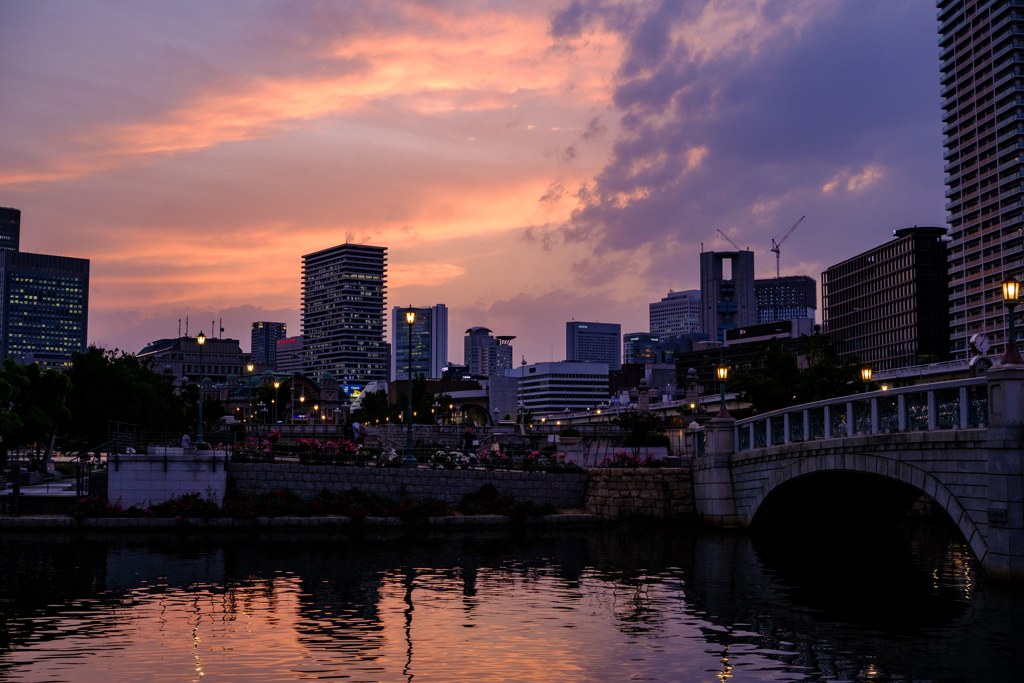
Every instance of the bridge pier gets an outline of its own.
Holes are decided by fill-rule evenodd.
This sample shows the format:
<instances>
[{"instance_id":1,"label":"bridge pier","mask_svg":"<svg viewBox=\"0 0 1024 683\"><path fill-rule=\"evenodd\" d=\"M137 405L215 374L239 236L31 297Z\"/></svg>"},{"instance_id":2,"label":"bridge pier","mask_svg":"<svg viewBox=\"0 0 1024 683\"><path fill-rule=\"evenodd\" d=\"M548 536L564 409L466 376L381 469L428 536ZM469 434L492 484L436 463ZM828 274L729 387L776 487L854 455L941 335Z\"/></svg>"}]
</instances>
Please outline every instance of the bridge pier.
<instances>
[{"instance_id":1,"label":"bridge pier","mask_svg":"<svg viewBox=\"0 0 1024 683\"><path fill-rule=\"evenodd\" d=\"M737 526L742 523L737 511L730 460L735 452L734 418L720 414L705 424L706 436L705 456L696 460L693 475L694 494L697 513L708 524L728 527Z\"/></svg>"},{"instance_id":2,"label":"bridge pier","mask_svg":"<svg viewBox=\"0 0 1024 683\"><path fill-rule=\"evenodd\" d=\"M1024 365L1007 364L993 367L987 373L989 393L988 464L987 554L982 563L989 575L1002 580L1024 581L1024 490L1022 458L1024 454Z\"/></svg>"}]
</instances>

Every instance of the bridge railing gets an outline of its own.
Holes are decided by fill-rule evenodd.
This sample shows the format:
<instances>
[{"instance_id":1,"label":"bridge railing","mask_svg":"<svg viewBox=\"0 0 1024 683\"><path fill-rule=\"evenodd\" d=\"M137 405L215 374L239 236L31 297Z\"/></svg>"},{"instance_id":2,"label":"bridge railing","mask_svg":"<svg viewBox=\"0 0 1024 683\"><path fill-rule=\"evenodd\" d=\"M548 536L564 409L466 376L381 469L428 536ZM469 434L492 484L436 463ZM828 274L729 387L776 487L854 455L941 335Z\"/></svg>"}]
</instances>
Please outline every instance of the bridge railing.
<instances>
[{"instance_id":1,"label":"bridge railing","mask_svg":"<svg viewBox=\"0 0 1024 683\"><path fill-rule=\"evenodd\" d=\"M899 432L954 429L985 428L988 422L988 396L986 379L982 377L909 386L851 395L787 408L736 421L734 428L736 449L740 451L813 440Z\"/></svg>"}]
</instances>

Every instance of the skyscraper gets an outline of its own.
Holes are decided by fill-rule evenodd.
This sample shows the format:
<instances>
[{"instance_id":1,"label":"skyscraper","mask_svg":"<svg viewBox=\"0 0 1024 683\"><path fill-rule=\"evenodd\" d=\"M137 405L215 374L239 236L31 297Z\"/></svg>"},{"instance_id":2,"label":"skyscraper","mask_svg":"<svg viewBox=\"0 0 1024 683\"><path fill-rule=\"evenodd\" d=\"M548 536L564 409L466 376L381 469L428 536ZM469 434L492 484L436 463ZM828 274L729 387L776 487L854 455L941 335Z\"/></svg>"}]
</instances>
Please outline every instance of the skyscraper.
<instances>
[{"instance_id":1,"label":"skyscraper","mask_svg":"<svg viewBox=\"0 0 1024 683\"><path fill-rule=\"evenodd\" d=\"M277 364L277 342L287 337L286 323L269 322L261 321L252 323L251 330L251 358L255 363Z\"/></svg>"},{"instance_id":2,"label":"skyscraper","mask_svg":"<svg viewBox=\"0 0 1024 683\"><path fill-rule=\"evenodd\" d=\"M766 323L803 318L815 319L817 305L817 284L813 277L806 276L786 276L788 277L760 279L755 280L755 294L757 302L757 311L758 323Z\"/></svg>"},{"instance_id":3,"label":"skyscraper","mask_svg":"<svg viewBox=\"0 0 1024 683\"><path fill-rule=\"evenodd\" d=\"M3 288L2 304L3 308L0 318L0 354L3 358L45 354L52 357L56 353L70 362L72 352L84 352L87 348L89 275L90 261L86 259L1 250L0 255L0 284Z\"/></svg>"},{"instance_id":4,"label":"skyscraper","mask_svg":"<svg viewBox=\"0 0 1024 683\"><path fill-rule=\"evenodd\" d=\"M996 353L1005 350L1007 317L1001 303L1000 282L1010 274L1021 280L1024 269L1024 219L1024 183L1020 178L1024 170L1021 151L1024 146L1024 98L1019 94L1024 87L1024 44L1019 37L1024 31L1024 13L1018 2L990 2L986 0L938 0L938 10L943 133L944 139L945 178L950 242L948 246L949 272L950 348L955 358L967 358L967 339L975 333L987 332Z\"/></svg>"},{"instance_id":5,"label":"skyscraper","mask_svg":"<svg viewBox=\"0 0 1024 683\"><path fill-rule=\"evenodd\" d=\"M306 372L318 377L328 371L337 378L352 377L357 384L385 380L388 373L388 361L384 336L384 309L386 289L386 248L348 243L302 256L302 333L305 357L304 366Z\"/></svg>"},{"instance_id":6,"label":"skyscraper","mask_svg":"<svg viewBox=\"0 0 1024 683\"><path fill-rule=\"evenodd\" d=\"M20 210L0 207L0 305L0 358L12 357L38 361L46 367L64 367L70 365L72 352L85 352L87 345L89 278L90 261L86 259L20 252Z\"/></svg>"},{"instance_id":7,"label":"skyscraper","mask_svg":"<svg viewBox=\"0 0 1024 683\"><path fill-rule=\"evenodd\" d=\"M668 335L687 334L700 331L701 319L701 294L699 290L692 290L676 292L670 290L667 296L659 302L649 303L650 333L657 335Z\"/></svg>"},{"instance_id":8,"label":"skyscraper","mask_svg":"<svg viewBox=\"0 0 1024 683\"><path fill-rule=\"evenodd\" d=\"M494 337L488 328L478 326L467 329L464 341L464 361L471 375L477 375L488 376L496 374L503 375L505 370L513 368L513 351L511 343L515 336L504 336Z\"/></svg>"},{"instance_id":9,"label":"skyscraper","mask_svg":"<svg viewBox=\"0 0 1024 683\"><path fill-rule=\"evenodd\" d=\"M0 207L0 249L6 249L12 251L20 251L20 227L21 211L13 208Z\"/></svg>"},{"instance_id":10,"label":"skyscraper","mask_svg":"<svg viewBox=\"0 0 1024 683\"><path fill-rule=\"evenodd\" d=\"M732 252L701 252L700 257L701 281L702 331L714 340L724 343L725 330L748 326L757 323L757 303L754 284L754 253L749 251Z\"/></svg>"},{"instance_id":11,"label":"skyscraper","mask_svg":"<svg viewBox=\"0 0 1024 683\"><path fill-rule=\"evenodd\" d=\"M572 321L566 323L566 361L606 363L610 370L621 370L621 326L617 324Z\"/></svg>"},{"instance_id":12,"label":"skyscraper","mask_svg":"<svg viewBox=\"0 0 1024 683\"><path fill-rule=\"evenodd\" d=\"M412 307L415 317L412 327L412 369L414 377L420 374L427 378L440 379L447 364L447 341L448 331L447 308L443 303L430 307ZM411 309L408 307L393 307L391 321L392 343L391 379L409 379L409 326L404 315Z\"/></svg>"},{"instance_id":13,"label":"skyscraper","mask_svg":"<svg viewBox=\"0 0 1024 683\"><path fill-rule=\"evenodd\" d=\"M823 326L841 354L856 357L877 371L947 360L948 321L946 269L946 243L941 239L945 232L943 227L914 227L894 231L895 239L829 268L822 275L823 309Z\"/></svg>"}]
</instances>

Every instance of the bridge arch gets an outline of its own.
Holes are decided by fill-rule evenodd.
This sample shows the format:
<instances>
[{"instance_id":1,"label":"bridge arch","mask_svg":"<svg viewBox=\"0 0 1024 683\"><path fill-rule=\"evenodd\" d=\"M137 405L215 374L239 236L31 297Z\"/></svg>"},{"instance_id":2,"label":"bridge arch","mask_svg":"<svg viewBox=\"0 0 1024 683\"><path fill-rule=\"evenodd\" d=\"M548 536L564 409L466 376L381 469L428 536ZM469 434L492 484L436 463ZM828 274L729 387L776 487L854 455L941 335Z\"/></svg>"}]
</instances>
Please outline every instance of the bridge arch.
<instances>
[{"instance_id":1,"label":"bridge arch","mask_svg":"<svg viewBox=\"0 0 1024 683\"><path fill-rule=\"evenodd\" d=\"M982 533L952 492L935 477L910 463L875 454L850 454L846 455L822 455L807 457L774 471L755 494L745 513L747 526L752 523L765 500L779 487L791 481L818 473L849 472L877 476L907 485L932 497L954 522L967 541L979 562L983 562L987 553L987 543Z\"/></svg>"}]
</instances>

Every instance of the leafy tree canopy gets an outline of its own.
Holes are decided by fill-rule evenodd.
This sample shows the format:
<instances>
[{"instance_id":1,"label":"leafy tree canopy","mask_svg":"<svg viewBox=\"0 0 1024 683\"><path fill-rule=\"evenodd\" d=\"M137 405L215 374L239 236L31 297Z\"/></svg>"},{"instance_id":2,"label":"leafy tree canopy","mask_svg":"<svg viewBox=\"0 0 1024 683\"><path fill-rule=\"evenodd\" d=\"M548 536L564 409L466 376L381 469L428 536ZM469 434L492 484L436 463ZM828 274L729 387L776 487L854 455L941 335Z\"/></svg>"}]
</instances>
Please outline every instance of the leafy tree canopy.
<instances>
[{"instance_id":1,"label":"leafy tree canopy","mask_svg":"<svg viewBox=\"0 0 1024 683\"><path fill-rule=\"evenodd\" d=\"M756 413L769 412L796 405L852 394L859 388L859 366L854 359L843 360L827 335L814 335L807 338L807 368L800 368L798 358L792 353L783 349L780 339L773 339L754 345L755 363L759 370L759 375L748 374L737 377L732 385L744 400L751 403Z\"/></svg>"}]
</instances>

